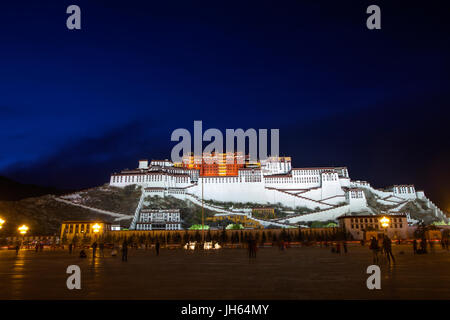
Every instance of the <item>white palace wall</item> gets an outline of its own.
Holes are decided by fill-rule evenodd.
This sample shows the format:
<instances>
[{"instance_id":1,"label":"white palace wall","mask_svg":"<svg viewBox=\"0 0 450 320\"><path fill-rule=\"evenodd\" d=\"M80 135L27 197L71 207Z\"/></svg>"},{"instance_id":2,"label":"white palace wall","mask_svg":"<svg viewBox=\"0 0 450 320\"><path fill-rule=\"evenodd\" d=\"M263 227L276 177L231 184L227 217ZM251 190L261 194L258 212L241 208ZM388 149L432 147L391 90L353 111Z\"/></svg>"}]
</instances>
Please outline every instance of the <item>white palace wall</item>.
<instances>
[{"instance_id":1,"label":"white palace wall","mask_svg":"<svg viewBox=\"0 0 450 320\"><path fill-rule=\"evenodd\" d=\"M286 206L294 208L299 206L314 209L318 207L322 209L327 208L332 206L312 200L302 198L290 193L270 188L266 188L262 182L239 182L235 183L219 182L213 183L205 183L203 191L204 199L225 202L252 202L262 204L273 204L280 203ZM188 192L193 194L200 198L202 195L202 188L201 184L203 180L201 177L198 185L191 188L190 187ZM227 181L225 179L221 181Z\"/></svg>"},{"instance_id":2,"label":"white palace wall","mask_svg":"<svg viewBox=\"0 0 450 320\"><path fill-rule=\"evenodd\" d=\"M338 195L343 195L345 194L340 183L340 181L337 173L331 172L333 173L322 173L321 178L322 178L321 199L325 199Z\"/></svg>"},{"instance_id":3,"label":"white palace wall","mask_svg":"<svg viewBox=\"0 0 450 320\"><path fill-rule=\"evenodd\" d=\"M364 188L368 189L380 197L379 201L395 202L387 199L392 196L406 200L418 198L428 200L422 191L416 192L413 185L396 185L389 191L374 189L366 181L350 181L347 168L293 168L288 173L263 175L261 170L253 168L240 169L238 176L199 177L193 175L192 170L167 166L163 163L155 167L149 166L147 160L140 160L138 169L132 170L125 170L118 174L111 175L110 186L123 187L130 185L138 185L148 189L148 194L162 195L176 193L182 197L189 193L202 198L202 184L204 182L203 195L206 200L214 200L224 202L249 202L263 204L275 204L280 203L285 206L293 208L298 207L304 207L324 210L346 202L352 210L356 210L367 207L366 197L356 198L349 196L346 188Z\"/></svg>"}]
</instances>

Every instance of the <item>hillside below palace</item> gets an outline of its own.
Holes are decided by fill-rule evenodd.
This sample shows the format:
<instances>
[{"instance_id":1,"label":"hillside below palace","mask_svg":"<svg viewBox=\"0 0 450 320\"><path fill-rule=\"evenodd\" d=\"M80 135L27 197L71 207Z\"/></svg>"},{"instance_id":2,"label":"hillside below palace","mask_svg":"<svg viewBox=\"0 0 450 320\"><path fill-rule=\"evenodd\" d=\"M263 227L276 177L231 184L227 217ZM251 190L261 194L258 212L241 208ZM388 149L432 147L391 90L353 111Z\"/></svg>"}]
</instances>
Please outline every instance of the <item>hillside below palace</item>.
<instances>
[{"instance_id":1,"label":"hillside below palace","mask_svg":"<svg viewBox=\"0 0 450 320\"><path fill-rule=\"evenodd\" d=\"M397 185L381 190L372 188L368 182L351 180L347 167L326 167L292 168L290 157L270 157L265 160L249 161L247 157L236 153L232 154L204 154L198 157L184 156L181 163L174 163L168 160L139 160L138 168L111 174L110 186L121 187L136 185L144 187L138 210L147 195L172 196L181 199L187 199L201 205L201 199L221 202L256 203L263 205L279 204L290 208L305 207L316 212L308 215L290 217L279 223L293 223L315 219L323 220L325 216L334 219L343 214L361 211L369 211L364 190L370 190L377 198L378 202L390 205L398 205L398 209L410 200L421 199L426 201L436 216L443 215L442 211L426 198L423 191L417 191L413 185ZM207 208L223 214L227 211L209 204Z\"/></svg>"}]
</instances>

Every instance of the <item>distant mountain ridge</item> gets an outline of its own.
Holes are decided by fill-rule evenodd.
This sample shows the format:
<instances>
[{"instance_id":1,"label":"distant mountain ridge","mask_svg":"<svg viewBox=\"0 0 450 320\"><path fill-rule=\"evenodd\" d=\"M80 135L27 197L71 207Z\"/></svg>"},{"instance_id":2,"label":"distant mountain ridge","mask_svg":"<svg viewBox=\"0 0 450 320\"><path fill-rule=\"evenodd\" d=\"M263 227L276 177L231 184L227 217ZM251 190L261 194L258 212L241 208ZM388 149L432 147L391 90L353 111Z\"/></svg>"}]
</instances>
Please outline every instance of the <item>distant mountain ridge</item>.
<instances>
[{"instance_id":1,"label":"distant mountain ridge","mask_svg":"<svg viewBox=\"0 0 450 320\"><path fill-rule=\"evenodd\" d=\"M72 191L70 190L62 190L57 188L51 187L44 187L32 184L23 184L3 176L0 176L0 201L17 201L28 198L33 197L37 197L50 194L61 195L67 193Z\"/></svg>"}]
</instances>

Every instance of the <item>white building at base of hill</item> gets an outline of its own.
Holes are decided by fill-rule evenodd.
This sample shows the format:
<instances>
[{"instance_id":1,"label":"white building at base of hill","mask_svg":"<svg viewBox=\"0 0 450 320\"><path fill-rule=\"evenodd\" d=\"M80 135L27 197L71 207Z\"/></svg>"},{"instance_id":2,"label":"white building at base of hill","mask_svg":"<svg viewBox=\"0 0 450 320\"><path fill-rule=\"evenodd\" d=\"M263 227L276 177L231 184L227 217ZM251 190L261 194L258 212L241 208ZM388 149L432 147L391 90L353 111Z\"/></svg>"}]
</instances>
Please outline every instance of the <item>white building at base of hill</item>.
<instances>
[{"instance_id":1,"label":"white building at base of hill","mask_svg":"<svg viewBox=\"0 0 450 320\"><path fill-rule=\"evenodd\" d=\"M135 217L136 220L135 227L136 230L181 230L181 220L180 213L179 209L162 210L146 209L141 209Z\"/></svg>"}]
</instances>

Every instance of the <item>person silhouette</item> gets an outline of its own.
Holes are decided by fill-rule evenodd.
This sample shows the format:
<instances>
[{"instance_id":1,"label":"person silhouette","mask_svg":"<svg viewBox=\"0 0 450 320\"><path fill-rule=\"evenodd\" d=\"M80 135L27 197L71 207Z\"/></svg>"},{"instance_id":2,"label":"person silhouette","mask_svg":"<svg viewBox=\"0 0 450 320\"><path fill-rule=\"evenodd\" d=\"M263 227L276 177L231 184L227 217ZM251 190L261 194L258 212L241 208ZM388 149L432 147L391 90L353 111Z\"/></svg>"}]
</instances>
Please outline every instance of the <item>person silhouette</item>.
<instances>
[{"instance_id":1,"label":"person silhouette","mask_svg":"<svg viewBox=\"0 0 450 320\"><path fill-rule=\"evenodd\" d=\"M122 246L122 261L127 261L128 249L128 244L127 240L124 240Z\"/></svg>"},{"instance_id":2,"label":"person silhouette","mask_svg":"<svg viewBox=\"0 0 450 320\"><path fill-rule=\"evenodd\" d=\"M395 259L393 255L392 250L391 244L392 244L390 239L388 236L384 236L383 245L384 251L388 260L389 265L391 262L391 257L393 262L395 263Z\"/></svg>"},{"instance_id":3,"label":"person silhouette","mask_svg":"<svg viewBox=\"0 0 450 320\"><path fill-rule=\"evenodd\" d=\"M372 249L373 257L373 263L378 263L378 250L379 252L378 242L376 238L374 237L372 237L370 242L370 246L369 247L371 251Z\"/></svg>"},{"instance_id":4,"label":"person silhouette","mask_svg":"<svg viewBox=\"0 0 450 320\"><path fill-rule=\"evenodd\" d=\"M105 246L103 242L101 242L99 247L100 249L100 253L101 257L104 257L104 248Z\"/></svg>"},{"instance_id":5,"label":"person silhouette","mask_svg":"<svg viewBox=\"0 0 450 320\"><path fill-rule=\"evenodd\" d=\"M155 245L156 255L159 256L160 246L160 244L158 240Z\"/></svg>"},{"instance_id":6,"label":"person silhouette","mask_svg":"<svg viewBox=\"0 0 450 320\"><path fill-rule=\"evenodd\" d=\"M94 260L96 256L97 242L95 242L92 244L93 254L93 255Z\"/></svg>"},{"instance_id":7,"label":"person silhouette","mask_svg":"<svg viewBox=\"0 0 450 320\"><path fill-rule=\"evenodd\" d=\"M414 255L417 254L417 241L415 238L413 241L413 253Z\"/></svg>"}]
</instances>

